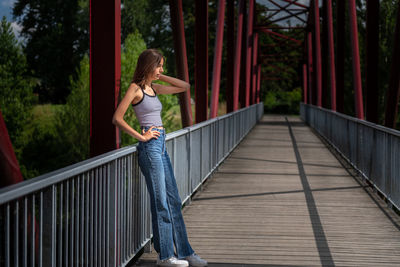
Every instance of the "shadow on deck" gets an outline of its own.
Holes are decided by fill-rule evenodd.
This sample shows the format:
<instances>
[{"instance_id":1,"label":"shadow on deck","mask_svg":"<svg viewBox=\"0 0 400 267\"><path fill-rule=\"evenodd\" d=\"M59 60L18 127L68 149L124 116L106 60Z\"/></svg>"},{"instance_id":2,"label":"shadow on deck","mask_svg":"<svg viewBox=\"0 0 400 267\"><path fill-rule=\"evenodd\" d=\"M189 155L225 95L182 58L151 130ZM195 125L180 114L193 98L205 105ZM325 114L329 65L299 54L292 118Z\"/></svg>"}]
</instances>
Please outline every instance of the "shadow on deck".
<instances>
[{"instance_id":1,"label":"shadow on deck","mask_svg":"<svg viewBox=\"0 0 400 267\"><path fill-rule=\"evenodd\" d=\"M308 127L296 117L272 116L265 116L239 145L193 198L191 204L184 208L184 215L191 244L198 254L209 262L209 266L350 266L400 266L400 218L379 199L366 184L359 180L352 169L344 162ZM134 266L155 266L156 252L145 253Z\"/></svg>"}]
</instances>

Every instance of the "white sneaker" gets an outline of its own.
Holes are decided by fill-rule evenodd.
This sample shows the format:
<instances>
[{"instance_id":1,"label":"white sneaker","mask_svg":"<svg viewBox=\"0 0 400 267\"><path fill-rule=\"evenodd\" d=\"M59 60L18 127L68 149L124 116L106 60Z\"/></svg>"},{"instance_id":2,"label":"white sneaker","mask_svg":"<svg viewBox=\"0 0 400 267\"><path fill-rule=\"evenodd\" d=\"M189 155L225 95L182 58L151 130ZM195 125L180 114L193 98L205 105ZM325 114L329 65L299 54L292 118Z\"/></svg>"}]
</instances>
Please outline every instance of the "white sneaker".
<instances>
[{"instance_id":1,"label":"white sneaker","mask_svg":"<svg viewBox=\"0 0 400 267\"><path fill-rule=\"evenodd\" d=\"M173 256L171 258L164 260L157 260L157 266L170 267L185 267L189 266L188 261L184 260L180 260Z\"/></svg>"},{"instance_id":2,"label":"white sneaker","mask_svg":"<svg viewBox=\"0 0 400 267\"><path fill-rule=\"evenodd\" d=\"M207 266L208 262L202 259L196 254L195 253L190 256L186 257L185 260L187 260L189 262L189 266L196 267L202 267Z\"/></svg>"}]
</instances>

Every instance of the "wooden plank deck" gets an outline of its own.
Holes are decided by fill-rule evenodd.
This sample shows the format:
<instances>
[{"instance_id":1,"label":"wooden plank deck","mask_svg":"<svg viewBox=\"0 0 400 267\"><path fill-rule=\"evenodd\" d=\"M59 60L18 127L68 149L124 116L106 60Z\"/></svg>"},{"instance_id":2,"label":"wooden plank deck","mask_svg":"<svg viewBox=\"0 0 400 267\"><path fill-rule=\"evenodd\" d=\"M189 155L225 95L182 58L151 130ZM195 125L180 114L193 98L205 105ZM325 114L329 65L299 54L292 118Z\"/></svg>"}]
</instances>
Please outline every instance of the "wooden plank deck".
<instances>
[{"instance_id":1,"label":"wooden plank deck","mask_svg":"<svg viewBox=\"0 0 400 267\"><path fill-rule=\"evenodd\" d=\"M371 189L354 177L350 168L346 167L314 133L296 117L272 116L264 116L262 120L230 155L203 187L202 191L197 193L190 204L184 208L184 215L191 244L198 254L209 262L209 266L383 266L400 266L400 218L372 193ZM155 266L156 252L145 253L134 266Z\"/></svg>"}]
</instances>

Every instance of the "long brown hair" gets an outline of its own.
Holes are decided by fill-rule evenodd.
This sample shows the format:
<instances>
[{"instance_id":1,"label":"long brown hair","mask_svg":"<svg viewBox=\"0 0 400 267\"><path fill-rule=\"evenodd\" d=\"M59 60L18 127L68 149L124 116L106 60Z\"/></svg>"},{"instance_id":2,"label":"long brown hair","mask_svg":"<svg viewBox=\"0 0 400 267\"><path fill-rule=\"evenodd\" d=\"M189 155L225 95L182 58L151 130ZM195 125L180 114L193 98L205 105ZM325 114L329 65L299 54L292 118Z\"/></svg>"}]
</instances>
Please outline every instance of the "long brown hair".
<instances>
[{"instance_id":1,"label":"long brown hair","mask_svg":"<svg viewBox=\"0 0 400 267\"><path fill-rule=\"evenodd\" d=\"M143 87L146 81L146 79L149 75L160 63L163 58L163 56L160 51L159 51L155 49L147 49L142 52L139 56L137 62L136 69L133 76L132 82L135 83L141 87Z\"/></svg>"}]
</instances>

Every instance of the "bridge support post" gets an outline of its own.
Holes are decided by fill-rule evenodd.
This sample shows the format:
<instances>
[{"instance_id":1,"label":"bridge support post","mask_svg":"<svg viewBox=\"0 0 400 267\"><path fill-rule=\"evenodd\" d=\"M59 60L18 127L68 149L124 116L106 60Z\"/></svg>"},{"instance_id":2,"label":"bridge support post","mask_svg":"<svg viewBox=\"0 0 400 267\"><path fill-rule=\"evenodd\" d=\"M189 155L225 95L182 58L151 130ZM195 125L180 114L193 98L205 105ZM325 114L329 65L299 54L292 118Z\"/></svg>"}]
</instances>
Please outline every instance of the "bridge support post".
<instances>
[{"instance_id":1,"label":"bridge support post","mask_svg":"<svg viewBox=\"0 0 400 267\"><path fill-rule=\"evenodd\" d=\"M331 0L327 0L327 1L323 3L326 4L326 10L327 28L328 32L327 33L328 37L329 63L330 82L331 100L331 109L336 112L336 80L335 63L334 44L333 29L332 8L332 2Z\"/></svg>"},{"instance_id":2,"label":"bridge support post","mask_svg":"<svg viewBox=\"0 0 400 267\"><path fill-rule=\"evenodd\" d=\"M213 65L212 82L212 93L210 109L210 118L217 117L220 86L221 67L222 55L223 38L224 22L225 4L225 0L219 0L218 8L217 27L217 31L215 43L214 61Z\"/></svg>"},{"instance_id":3,"label":"bridge support post","mask_svg":"<svg viewBox=\"0 0 400 267\"><path fill-rule=\"evenodd\" d=\"M261 91L261 64L258 64L257 67L257 95L256 102L258 103L260 102L261 94L260 89Z\"/></svg>"},{"instance_id":4,"label":"bridge support post","mask_svg":"<svg viewBox=\"0 0 400 267\"><path fill-rule=\"evenodd\" d=\"M233 97L233 111L237 110L239 107L239 84L240 80L241 52L243 24L243 18L245 6L245 4L244 0L240 0L239 5L237 29L236 43L235 44L234 70Z\"/></svg>"},{"instance_id":5,"label":"bridge support post","mask_svg":"<svg viewBox=\"0 0 400 267\"><path fill-rule=\"evenodd\" d=\"M195 101L196 103L195 108L196 112L195 114L197 123L207 120L208 98L208 1L200 0L196 0L195 3L195 72Z\"/></svg>"},{"instance_id":6,"label":"bridge support post","mask_svg":"<svg viewBox=\"0 0 400 267\"><path fill-rule=\"evenodd\" d=\"M184 26L183 21L182 0L170 0L169 2L172 31L173 33L174 45L177 73L177 77L189 83L189 76L187 60L187 55L185 39ZM185 127L189 126L193 124L192 116L191 101L191 97L190 90L184 92L179 94L180 107L182 126Z\"/></svg>"},{"instance_id":7,"label":"bridge support post","mask_svg":"<svg viewBox=\"0 0 400 267\"><path fill-rule=\"evenodd\" d=\"M314 74L313 73L314 66L313 65L313 52L312 37L312 33L310 32L307 33L307 37L308 61L308 93L309 91L308 98L308 103L313 104L314 104L313 98L315 98L313 94L314 89L313 78Z\"/></svg>"},{"instance_id":8,"label":"bridge support post","mask_svg":"<svg viewBox=\"0 0 400 267\"><path fill-rule=\"evenodd\" d=\"M255 104L256 102L256 87L258 67L257 67L258 47L259 46L258 41L258 32L254 32L253 46L253 50L252 69L252 74L251 93L251 99L250 104Z\"/></svg>"},{"instance_id":9,"label":"bridge support post","mask_svg":"<svg viewBox=\"0 0 400 267\"><path fill-rule=\"evenodd\" d=\"M118 104L121 72L121 19L120 0L108 1L96 1L90 0L90 153L92 157L112 150L119 147L119 131L116 126L111 123L114 112Z\"/></svg>"},{"instance_id":10,"label":"bridge support post","mask_svg":"<svg viewBox=\"0 0 400 267\"><path fill-rule=\"evenodd\" d=\"M246 46L247 46L246 64L245 87L245 102L243 106L247 107L250 103L250 92L252 72L252 50L254 49L253 38L253 32L254 10L254 0L250 0L249 3L249 9L247 19L247 39L246 37L247 42Z\"/></svg>"},{"instance_id":11,"label":"bridge support post","mask_svg":"<svg viewBox=\"0 0 400 267\"><path fill-rule=\"evenodd\" d=\"M229 113L233 111L233 107L234 75L235 49L234 42L235 44L234 31L234 0L228 0L227 3L227 62L227 68L226 66L227 74L226 100L226 112Z\"/></svg>"},{"instance_id":12,"label":"bridge support post","mask_svg":"<svg viewBox=\"0 0 400 267\"><path fill-rule=\"evenodd\" d=\"M5 124L1 111L0 112L0 176L2 177L0 180L0 188L23 181L23 179L18 162Z\"/></svg>"},{"instance_id":13,"label":"bridge support post","mask_svg":"<svg viewBox=\"0 0 400 267\"><path fill-rule=\"evenodd\" d=\"M307 89L308 91L307 86L308 81L307 78L307 65L305 62L303 65L303 70L302 68L303 72L303 101L306 105L308 103L307 98L307 92L308 94Z\"/></svg>"},{"instance_id":14,"label":"bridge support post","mask_svg":"<svg viewBox=\"0 0 400 267\"><path fill-rule=\"evenodd\" d=\"M360 64L359 50L358 37L358 29L357 22L356 7L355 0L349 0L349 7L350 27L352 48L353 70L353 80L355 96L355 105L356 117L360 119L364 119L363 103L362 92L361 75Z\"/></svg>"},{"instance_id":15,"label":"bridge support post","mask_svg":"<svg viewBox=\"0 0 400 267\"><path fill-rule=\"evenodd\" d=\"M336 72L336 101L337 101L336 105L337 111L343 113L344 111L344 77L345 55L344 53L345 49L345 13L346 9L344 0L338 0L336 3L336 39Z\"/></svg>"},{"instance_id":16,"label":"bridge support post","mask_svg":"<svg viewBox=\"0 0 400 267\"><path fill-rule=\"evenodd\" d=\"M318 0L314 0L313 2L314 24L314 40L315 46L314 44L315 56L315 68L316 88L317 98L316 100L317 106L321 107L322 105L322 72L321 55L320 34L320 23L319 6L319 2Z\"/></svg>"}]
</instances>

